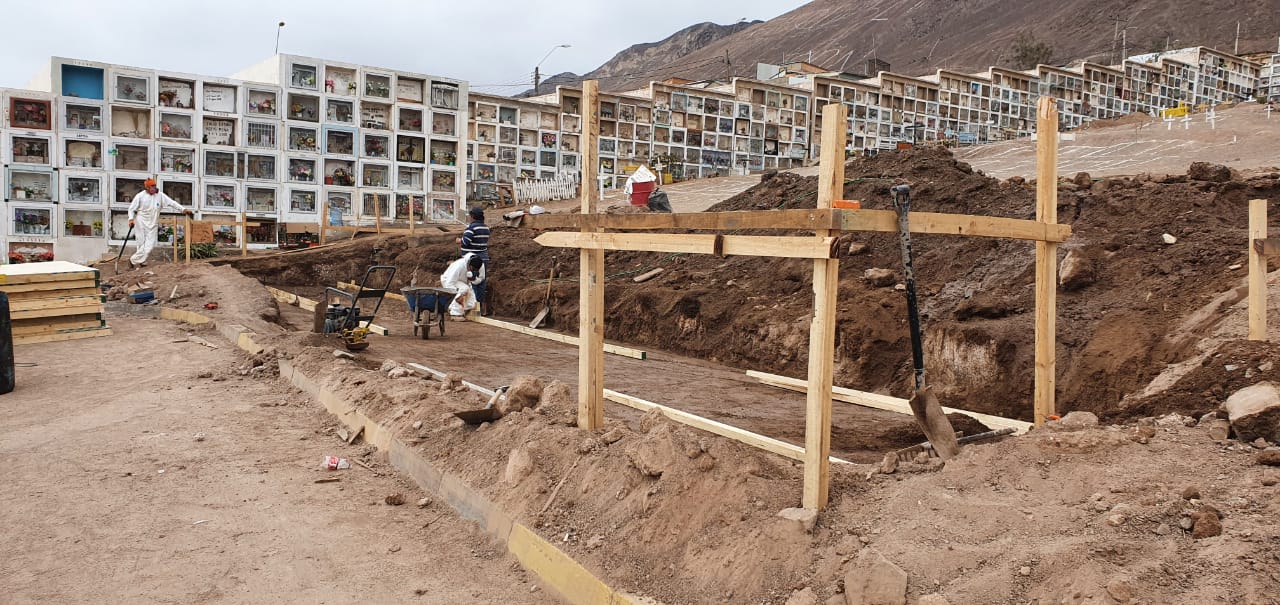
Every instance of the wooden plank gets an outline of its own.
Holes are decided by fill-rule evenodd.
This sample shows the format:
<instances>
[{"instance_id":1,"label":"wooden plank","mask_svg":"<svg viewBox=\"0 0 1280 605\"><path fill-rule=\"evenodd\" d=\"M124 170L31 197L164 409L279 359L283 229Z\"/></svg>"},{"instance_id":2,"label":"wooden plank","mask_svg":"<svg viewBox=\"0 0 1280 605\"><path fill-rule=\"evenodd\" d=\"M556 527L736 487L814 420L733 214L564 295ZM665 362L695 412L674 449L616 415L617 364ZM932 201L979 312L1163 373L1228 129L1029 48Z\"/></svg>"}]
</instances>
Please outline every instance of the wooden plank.
<instances>
[{"instance_id":1,"label":"wooden plank","mask_svg":"<svg viewBox=\"0 0 1280 605\"><path fill-rule=\"evenodd\" d=\"M900 398L841 387L832 386L832 396L834 400L870 408L907 415L913 415L907 399ZM950 407L943 407L944 412L950 414L962 414L973 418L993 429L1013 428L1017 434L1024 433L1031 428L1032 423ZM799 379L756 371L746 371L747 376L758 380L765 384L798 392L807 392L807 383Z\"/></svg>"},{"instance_id":2,"label":"wooden plank","mask_svg":"<svg viewBox=\"0 0 1280 605\"><path fill-rule=\"evenodd\" d=\"M579 290L579 318L578 427L590 431L602 430L604 422L604 292L605 288L604 253L603 249L581 249L580 253ZM600 127L598 83L595 79L582 82L584 127L583 132L582 172L583 178L580 188L581 214L596 214L599 196L597 179L598 163L598 143Z\"/></svg>"},{"instance_id":3,"label":"wooden plank","mask_svg":"<svg viewBox=\"0 0 1280 605\"><path fill-rule=\"evenodd\" d=\"M70 306L57 308L19 311L15 311L11 310L11 320L31 319L74 315L97 314L102 312L103 308L100 302L81 306Z\"/></svg>"},{"instance_id":4,"label":"wooden plank","mask_svg":"<svg viewBox=\"0 0 1280 605\"><path fill-rule=\"evenodd\" d=\"M825 508L829 500L829 461L831 426L831 390L834 373L836 307L839 281L839 261L829 256L813 260L813 280L814 304L810 330L807 376L805 437L802 506L816 511ZM823 107L820 169L817 209L830 209L834 200L843 197L848 108L842 104L829 104ZM815 231L816 241L832 239L833 230L820 229Z\"/></svg>"},{"instance_id":5,"label":"wooden plank","mask_svg":"<svg viewBox=\"0 0 1280 605\"><path fill-rule=\"evenodd\" d=\"M525 215L521 220L520 227L536 229L595 229L600 228L622 230L682 229L701 230L777 229L792 230L804 230L841 228L841 211L802 209L780 210L680 213L622 214L553 214Z\"/></svg>"},{"instance_id":6,"label":"wooden plank","mask_svg":"<svg viewBox=\"0 0 1280 605\"><path fill-rule=\"evenodd\" d=\"M795 445L676 409L651 402L605 388L604 395L606 399L644 412L657 410L665 417L673 421L734 440L751 446L795 460L801 461L805 460L805 449ZM830 456L828 462L847 464L854 463Z\"/></svg>"},{"instance_id":7,"label":"wooden plank","mask_svg":"<svg viewBox=\"0 0 1280 605\"><path fill-rule=\"evenodd\" d=\"M48 323L29 325L13 325L11 329L14 337L69 332L106 326L104 319L77 319L73 321L54 322L50 319Z\"/></svg>"},{"instance_id":8,"label":"wooden plank","mask_svg":"<svg viewBox=\"0 0 1280 605\"><path fill-rule=\"evenodd\" d=\"M644 273L633 278L633 282L638 283L642 283L651 279L666 271L663 267L658 267Z\"/></svg>"},{"instance_id":9,"label":"wooden plank","mask_svg":"<svg viewBox=\"0 0 1280 605\"><path fill-rule=\"evenodd\" d=\"M79 279L55 281L28 283L18 283L6 285L0 285L0 292L4 292L9 294L35 292L43 292L87 288L96 288L100 285L99 280L95 279Z\"/></svg>"},{"instance_id":10,"label":"wooden plank","mask_svg":"<svg viewBox=\"0 0 1280 605\"><path fill-rule=\"evenodd\" d=\"M110 327L104 327L96 330L87 330L62 334L50 334L27 336L20 337L16 336L13 339L13 345L20 345L64 341L109 336L113 333Z\"/></svg>"},{"instance_id":11,"label":"wooden plank","mask_svg":"<svg viewBox=\"0 0 1280 605\"><path fill-rule=\"evenodd\" d=\"M327 226L325 231L366 233L389 234L408 234L413 232L406 228L393 228L389 227L383 228L376 226Z\"/></svg>"},{"instance_id":12,"label":"wooden plank","mask_svg":"<svg viewBox=\"0 0 1280 605\"><path fill-rule=\"evenodd\" d=\"M330 220L328 210L327 195L322 195L322 203L319 224L319 242L321 246L326 245L326 231Z\"/></svg>"},{"instance_id":13,"label":"wooden plank","mask_svg":"<svg viewBox=\"0 0 1280 605\"><path fill-rule=\"evenodd\" d=\"M184 265L190 265L191 259L192 229L191 216L183 214L184 231L185 261Z\"/></svg>"},{"instance_id":14,"label":"wooden plank","mask_svg":"<svg viewBox=\"0 0 1280 605\"><path fill-rule=\"evenodd\" d=\"M973 236L1059 242L1064 241L1070 237L1072 228L1068 225L1050 224L1030 220L988 216L922 212L913 211L910 215L910 233ZM897 232L897 217L893 210L847 209L841 211L841 228L846 231L864 231Z\"/></svg>"},{"instance_id":15,"label":"wooden plank","mask_svg":"<svg viewBox=\"0 0 1280 605\"><path fill-rule=\"evenodd\" d=\"M816 238L808 236L783 237L767 236L740 236L705 234L602 233L594 232L549 231L541 234L534 239L538 244L548 247L589 249L594 250L621 250L720 255L730 255L793 258L834 258L837 238L828 236Z\"/></svg>"},{"instance_id":16,"label":"wooden plank","mask_svg":"<svg viewBox=\"0 0 1280 605\"><path fill-rule=\"evenodd\" d=\"M240 227L240 247L241 257L247 257L247 230L249 226L245 212L240 212L240 220L238 224ZM256 223L251 226L259 226Z\"/></svg>"},{"instance_id":17,"label":"wooden plank","mask_svg":"<svg viewBox=\"0 0 1280 605\"><path fill-rule=\"evenodd\" d=\"M1267 241L1267 199L1252 199L1249 203L1249 241L1255 242L1248 252L1249 256L1248 267L1248 340L1267 341L1266 315L1267 297L1267 259L1265 242L1260 251L1255 243Z\"/></svg>"},{"instance_id":18,"label":"wooden plank","mask_svg":"<svg viewBox=\"0 0 1280 605\"><path fill-rule=\"evenodd\" d=\"M1056 372L1056 296L1058 284L1057 273L1057 244L1049 241L1036 241L1035 332L1034 420L1037 427L1055 414ZM1039 102L1037 132L1037 220L1046 224L1053 224L1057 222L1058 136L1058 112L1054 98L1042 97Z\"/></svg>"},{"instance_id":19,"label":"wooden plank","mask_svg":"<svg viewBox=\"0 0 1280 605\"><path fill-rule=\"evenodd\" d=\"M80 280L97 280L99 276L98 270L88 267L64 261L51 261L47 262L12 264L0 265L0 286Z\"/></svg>"},{"instance_id":20,"label":"wooden plank","mask_svg":"<svg viewBox=\"0 0 1280 605\"><path fill-rule=\"evenodd\" d=\"M96 287L86 287L82 288L57 290L48 290L6 293L11 302L43 299L47 300L54 299L61 299L71 297L89 296L102 293L100 289Z\"/></svg>"},{"instance_id":21,"label":"wooden plank","mask_svg":"<svg viewBox=\"0 0 1280 605\"><path fill-rule=\"evenodd\" d=\"M676 253L716 254L719 236L710 234L648 234L553 231L540 234L534 241L545 247L576 248L595 250L625 250Z\"/></svg>"},{"instance_id":22,"label":"wooden plank","mask_svg":"<svg viewBox=\"0 0 1280 605\"><path fill-rule=\"evenodd\" d=\"M897 232L896 214L890 210L858 209L781 210L656 214L609 215L554 214L528 215L522 217L521 227L537 229L568 229L597 228L624 230L682 229L701 230L777 229L796 230L833 229L848 231ZM910 228L912 233L993 237L1030 240L1064 241L1072 235L1070 225L1047 224L1031 220L989 216L923 212L913 212Z\"/></svg>"},{"instance_id":23,"label":"wooden plank","mask_svg":"<svg viewBox=\"0 0 1280 605\"><path fill-rule=\"evenodd\" d=\"M10 301L10 312L50 309L58 309L68 307L78 307L90 305L96 305L100 307L105 301L105 296L100 294L95 294L87 296L72 296L57 298L43 298L27 300Z\"/></svg>"},{"instance_id":24,"label":"wooden plank","mask_svg":"<svg viewBox=\"0 0 1280 605\"><path fill-rule=\"evenodd\" d=\"M524 325L510 323L478 315L468 320L476 323L500 328L549 340L577 346L581 340L577 337L571 336L548 331L530 328ZM604 352L641 360L647 359L647 351L606 343L604 343Z\"/></svg>"}]
</instances>

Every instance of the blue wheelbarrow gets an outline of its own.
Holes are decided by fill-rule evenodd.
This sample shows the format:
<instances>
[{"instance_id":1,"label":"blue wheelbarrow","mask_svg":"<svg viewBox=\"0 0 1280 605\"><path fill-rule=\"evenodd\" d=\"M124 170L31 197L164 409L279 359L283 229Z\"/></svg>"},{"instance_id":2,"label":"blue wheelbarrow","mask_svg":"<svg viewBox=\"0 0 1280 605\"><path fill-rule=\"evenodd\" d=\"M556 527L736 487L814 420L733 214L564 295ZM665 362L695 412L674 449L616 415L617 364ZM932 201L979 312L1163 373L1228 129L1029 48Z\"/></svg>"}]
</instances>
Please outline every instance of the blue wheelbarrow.
<instances>
[{"instance_id":1,"label":"blue wheelbarrow","mask_svg":"<svg viewBox=\"0 0 1280 605\"><path fill-rule=\"evenodd\" d=\"M437 328L440 336L444 337L448 309L455 296L455 292L439 287L405 287L400 290L407 302L410 310L414 315L413 326L414 335L418 335L424 340L429 338L430 329L434 324Z\"/></svg>"}]
</instances>

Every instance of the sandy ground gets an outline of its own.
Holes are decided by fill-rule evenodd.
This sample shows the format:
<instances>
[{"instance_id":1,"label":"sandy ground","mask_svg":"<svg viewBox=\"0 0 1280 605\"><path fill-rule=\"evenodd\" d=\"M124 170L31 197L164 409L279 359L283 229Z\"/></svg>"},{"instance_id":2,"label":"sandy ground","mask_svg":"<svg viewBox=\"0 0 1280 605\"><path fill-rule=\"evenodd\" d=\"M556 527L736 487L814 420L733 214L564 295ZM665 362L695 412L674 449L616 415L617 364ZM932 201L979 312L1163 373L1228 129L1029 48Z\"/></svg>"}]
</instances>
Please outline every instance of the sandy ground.
<instances>
[{"instance_id":1,"label":"sandy ground","mask_svg":"<svg viewBox=\"0 0 1280 605\"><path fill-rule=\"evenodd\" d=\"M424 494L370 457L379 475L358 466L333 472L318 469L323 455L360 458L367 446L347 446L333 435L334 424L319 406L273 377L253 378L238 375L244 359L212 331L199 334L221 348L211 349L187 341L184 327L161 321L114 317L112 337L17 347L17 362L37 365L17 369L18 390L0 398L0 460L4 461L7 488L0 493L0 526L7 528L0 549L0 591L3 603L546 603L555 601L470 522L458 519L444 504L414 505ZM403 493L407 504L389 507L384 498ZM104 360L128 359L94 371ZM315 479L338 477L340 482L316 484Z\"/></svg>"}]
</instances>

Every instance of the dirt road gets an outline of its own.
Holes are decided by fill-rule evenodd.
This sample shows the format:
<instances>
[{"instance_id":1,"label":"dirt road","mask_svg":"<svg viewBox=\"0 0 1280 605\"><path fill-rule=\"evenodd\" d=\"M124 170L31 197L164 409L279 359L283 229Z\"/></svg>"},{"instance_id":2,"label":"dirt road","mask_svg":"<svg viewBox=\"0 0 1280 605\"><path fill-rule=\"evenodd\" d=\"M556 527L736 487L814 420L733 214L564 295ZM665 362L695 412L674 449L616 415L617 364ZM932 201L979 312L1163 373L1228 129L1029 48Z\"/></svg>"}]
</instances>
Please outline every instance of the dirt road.
<instances>
[{"instance_id":1,"label":"dirt road","mask_svg":"<svg viewBox=\"0 0 1280 605\"><path fill-rule=\"evenodd\" d=\"M380 475L355 465L349 470L330 472L317 468L325 454L359 459L365 446L347 446L333 435L334 424L320 407L271 376L240 377L241 356L213 333L201 332L218 350L185 341L187 330L170 322L113 317L114 337L18 347L17 362L37 365L18 368L18 390L0 398L0 458L4 463L7 488L0 492L0 524L7 529L0 550L0 589L5 603L378 603L555 603L496 543L438 502L419 509L416 503L424 494L370 457ZM392 507L383 500L392 493L404 493L406 504ZM334 477L341 481L317 485L314 480Z\"/></svg>"}]
</instances>

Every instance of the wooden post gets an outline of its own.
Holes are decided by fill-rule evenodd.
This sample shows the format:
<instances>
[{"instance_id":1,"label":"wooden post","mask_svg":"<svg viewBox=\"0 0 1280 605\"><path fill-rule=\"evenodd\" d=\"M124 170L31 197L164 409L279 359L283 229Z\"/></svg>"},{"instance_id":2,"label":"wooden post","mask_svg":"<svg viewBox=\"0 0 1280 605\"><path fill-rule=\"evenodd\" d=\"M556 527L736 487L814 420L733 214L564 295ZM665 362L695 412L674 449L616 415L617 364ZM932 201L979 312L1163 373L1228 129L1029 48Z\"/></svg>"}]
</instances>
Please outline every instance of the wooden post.
<instances>
[{"instance_id":1,"label":"wooden post","mask_svg":"<svg viewBox=\"0 0 1280 605\"><path fill-rule=\"evenodd\" d=\"M603 355L604 327L604 251L600 249L581 249L580 254L580 295L579 314L580 324L579 347L578 426L593 432L602 428L604 420L604 360ZM584 120L582 162L582 185L580 189L581 210L582 214L593 214L597 211L598 193L594 184L598 168L598 140L600 127L598 81L588 80L582 84L582 111Z\"/></svg>"},{"instance_id":2,"label":"wooden post","mask_svg":"<svg viewBox=\"0 0 1280 605\"><path fill-rule=\"evenodd\" d=\"M1036 246L1034 419L1035 425L1039 426L1055 413L1056 374L1056 303L1057 277L1057 242L1037 241ZM1046 223L1057 223L1057 167L1059 114L1053 98L1043 97L1039 100L1037 130L1037 171L1036 220Z\"/></svg>"},{"instance_id":3,"label":"wooden post","mask_svg":"<svg viewBox=\"0 0 1280 605\"><path fill-rule=\"evenodd\" d=\"M835 259L814 259L813 264L814 309L810 327L806 404L806 422L802 504L805 509L821 510L827 505L829 498L829 464L833 373L835 338L835 315L837 302L839 261ZM821 153L817 209L830 209L834 199L842 198L844 185L844 156L846 141L847 106L837 103L824 106L822 118ZM816 237L823 238L833 235L833 230L815 230Z\"/></svg>"},{"instance_id":4,"label":"wooden post","mask_svg":"<svg viewBox=\"0 0 1280 605\"><path fill-rule=\"evenodd\" d=\"M409 233L412 235L415 231L415 215L414 200L412 195L408 195L408 209Z\"/></svg>"},{"instance_id":5,"label":"wooden post","mask_svg":"<svg viewBox=\"0 0 1280 605\"><path fill-rule=\"evenodd\" d=\"M174 216L172 220L173 228L173 233L171 237L172 251L172 262L176 264L179 262L177 255L178 251L177 235L178 233L178 217Z\"/></svg>"},{"instance_id":6,"label":"wooden post","mask_svg":"<svg viewBox=\"0 0 1280 605\"><path fill-rule=\"evenodd\" d=\"M379 205L376 195L378 194L374 194L375 196L374 200L375 202L374 206L375 214L375 223L376 233L381 234L382 230L380 208L380 203Z\"/></svg>"},{"instance_id":7,"label":"wooden post","mask_svg":"<svg viewBox=\"0 0 1280 605\"><path fill-rule=\"evenodd\" d=\"M185 254L186 252L185 264L189 265L191 261L191 231L190 227L191 223L191 217L184 214L183 218L184 220L184 231L183 236L185 244Z\"/></svg>"},{"instance_id":8,"label":"wooden post","mask_svg":"<svg viewBox=\"0 0 1280 605\"><path fill-rule=\"evenodd\" d=\"M1258 240L1267 238L1267 199L1254 199L1249 201L1249 225L1248 248L1249 252L1248 279L1248 340L1267 341L1266 315L1267 311L1267 257L1253 243Z\"/></svg>"},{"instance_id":9,"label":"wooden post","mask_svg":"<svg viewBox=\"0 0 1280 605\"><path fill-rule=\"evenodd\" d=\"M326 229L328 220L328 210L327 195L322 200L321 211L319 225L319 243L323 246L326 242ZM286 238L287 236L287 229L286 231Z\"/></svg>"},{"instance_id":10,"label":"wooden post","mask_svg":"<svg viewBox=\"0 0 1280 605\"><path fill-rule=\"evenodd\" d=\"M248 236L247 232L248 228L247 214L244 212L240 212L240 230L241 238L240 242L241 256L246 258L247 254L247 244Z\"/></svg>"}]
</instances>

